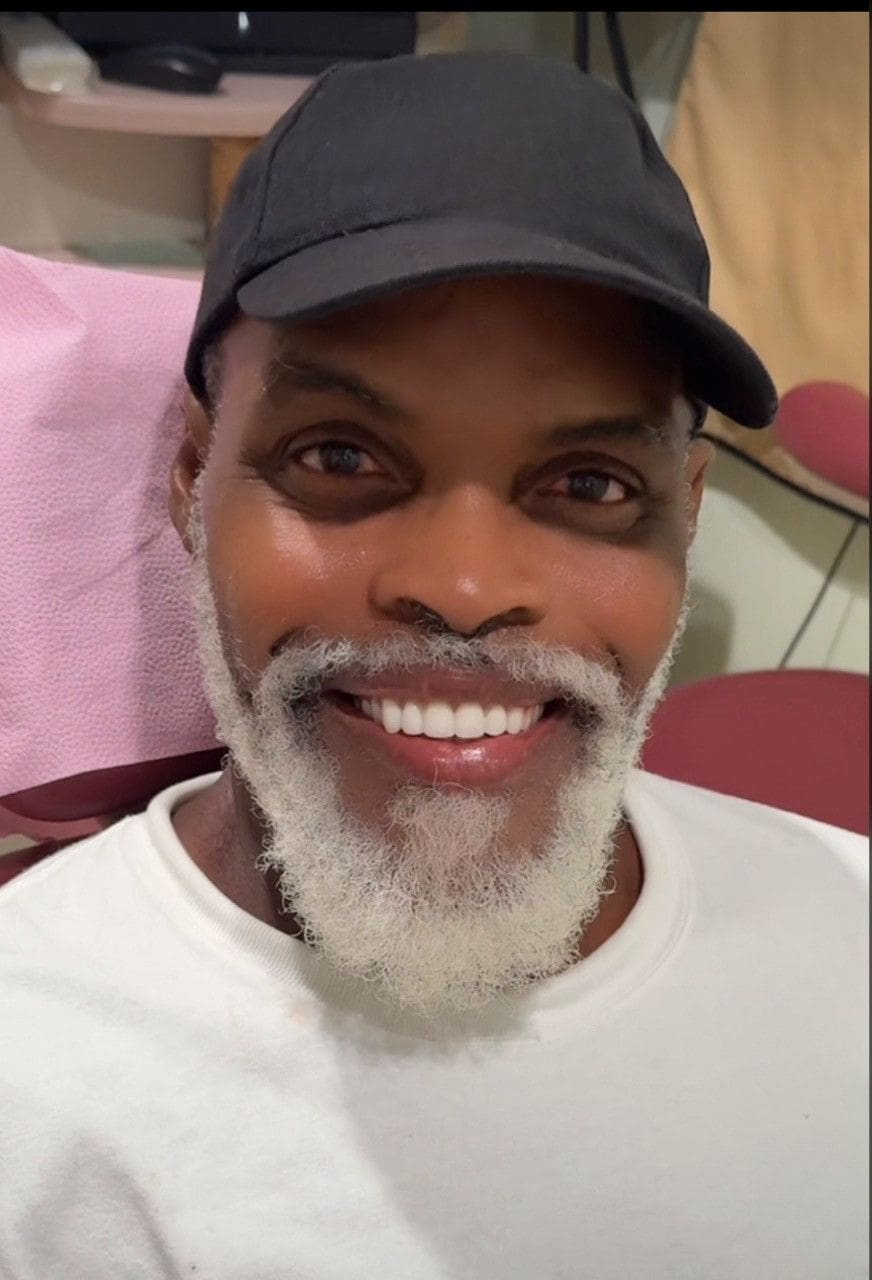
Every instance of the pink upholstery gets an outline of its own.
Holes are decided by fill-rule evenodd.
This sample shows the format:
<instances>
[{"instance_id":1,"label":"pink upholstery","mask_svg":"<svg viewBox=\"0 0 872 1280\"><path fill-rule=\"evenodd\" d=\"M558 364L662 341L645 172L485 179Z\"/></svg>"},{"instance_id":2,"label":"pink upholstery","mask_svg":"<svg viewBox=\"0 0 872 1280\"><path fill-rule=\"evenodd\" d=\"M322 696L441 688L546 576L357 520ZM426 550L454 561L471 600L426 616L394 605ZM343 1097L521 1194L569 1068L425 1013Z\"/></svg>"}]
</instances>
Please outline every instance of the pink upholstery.
<instances>
[{"instance_id":1,"label":"pink upholstery","mask_svg":"<svg viewBox=\"0 0 872 1280\"><path fill-rule=\"evenodd\" d=\"M860 391L840 383L822 381L807 383L793 388L781 400L778 416L773 428L777 441L798 461L813 473L860 497L869 498L870 434L869 398Z\"/></svg>"},{"instance_id":2,"label":"pink upholstery","mask_svg":"<svg viewBox=\"0 0 872 1280\"><path fill-rule=\"evenodd\" d=\"M183 355L199 292L196 283L45 261L0 248L0 402L4 408L0 476L0 798L75 775L215 748L214 726L201 689L187 586L188 559L167 516L168 470L180 436Z\"/></svg>"},{"instance_id":3,"label":"pink upholstery","mask_svg":"<svg viewBox=\"0 0 872 1280\"><path fill-rule=\"evenodd\" d=\"M644 751L644 764L650 771L727 794L754 800L866 834L869 829L869 679L865 675L825 670L788 670L726 675L673 689L655 715L651 737Z\"/></svg>"}]
</instances>

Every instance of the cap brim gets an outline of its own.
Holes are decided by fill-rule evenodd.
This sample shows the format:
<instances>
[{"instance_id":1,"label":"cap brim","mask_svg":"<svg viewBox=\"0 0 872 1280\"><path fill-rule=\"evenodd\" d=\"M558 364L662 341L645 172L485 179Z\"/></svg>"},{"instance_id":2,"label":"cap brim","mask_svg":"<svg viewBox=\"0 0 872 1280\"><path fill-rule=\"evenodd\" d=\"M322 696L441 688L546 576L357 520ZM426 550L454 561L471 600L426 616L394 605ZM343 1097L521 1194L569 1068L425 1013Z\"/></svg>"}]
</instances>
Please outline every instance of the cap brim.
<instances>
[{"instance_id":1,"label":"cap brim","mask_svg":"<svg viewBox=\"0 0 872 1280\"><path fill-rule=\"evenodd\" d=\"M547 275L611 288L661 307L685 367L688 392L741 425L757 429L771 424L779 402L773 382L759 358L738 333L698 301L629 266L561 240L506 224L432 219L371 228L309 246L261 271L237 290L237 303L243 314L263 320L284 321L314 319L382 295L444 279L476 275Z\"/></svg>"}]
</instances>

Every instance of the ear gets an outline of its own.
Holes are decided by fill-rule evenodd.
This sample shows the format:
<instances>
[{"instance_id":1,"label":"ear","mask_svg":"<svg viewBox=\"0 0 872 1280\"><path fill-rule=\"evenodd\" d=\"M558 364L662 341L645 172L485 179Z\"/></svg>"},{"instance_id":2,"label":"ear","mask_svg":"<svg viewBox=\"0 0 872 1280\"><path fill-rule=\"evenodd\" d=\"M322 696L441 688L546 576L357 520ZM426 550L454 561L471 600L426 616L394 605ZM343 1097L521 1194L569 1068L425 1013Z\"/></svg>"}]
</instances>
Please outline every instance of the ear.
<instances>
[{"instance_id":1,"label":"ear","mask_svg":"<svg viewBox=\"0 0 872 1280\"><path fill-rule=\"evenodd\" d=\"M692 542L696 533L699 511L704 487L705 473L715 454L715 448L708 440L694 439L689 446L685 463L685 481L687 497L687 521L688 543Z\"/></svg>"},{"instance_id":2,"label":"ear","mask_svg":"<svg viewBox=\"0 0 872 1280\"><path fill-rule=\"evenodd\" d=\"M170 473L169 511L172 522L188 552L192 551L188 530L193 498L194 485L207 457L212 429L212 421L206 409L188 388L183 405L184 421L184 435Z\"/></svg>"}]
</instances>

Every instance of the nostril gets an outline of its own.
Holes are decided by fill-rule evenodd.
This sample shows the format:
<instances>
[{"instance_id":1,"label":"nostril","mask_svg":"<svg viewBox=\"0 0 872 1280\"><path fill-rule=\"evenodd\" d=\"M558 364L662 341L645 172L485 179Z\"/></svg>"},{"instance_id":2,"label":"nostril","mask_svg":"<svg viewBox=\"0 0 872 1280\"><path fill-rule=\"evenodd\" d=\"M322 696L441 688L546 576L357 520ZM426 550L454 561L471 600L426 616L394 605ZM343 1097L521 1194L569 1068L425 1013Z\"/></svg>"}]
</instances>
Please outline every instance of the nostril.
<instances>
[{"instance_id":1,"label":"nostril","mask_svg":"<svg viewBox=\"0 0 872 1280\"><path fill-rule=\"evenodd\" d=\"M439 636L453 633L453 629L445 619L435 610L412 598L401 597L396 600L397 613L402 615L402 620L410 624L419 626L429 634Z\"/></svg>"},{"instance_id":2,"label":"nostril","mask_svg":"<svg viewBox=\"0 0 872 1280\"><path fill-rule=\"evenodd\" d=\"M535 625L538 620L532 611L525 607L516 607L491 616L475 624L464 627L449 621L436 610L414 599L401 597L395 601L397 615L405 622L419 627L430 636L453 636L465 640L480 640L493 633L506 628Z\"/></svg>"}]
</instances>

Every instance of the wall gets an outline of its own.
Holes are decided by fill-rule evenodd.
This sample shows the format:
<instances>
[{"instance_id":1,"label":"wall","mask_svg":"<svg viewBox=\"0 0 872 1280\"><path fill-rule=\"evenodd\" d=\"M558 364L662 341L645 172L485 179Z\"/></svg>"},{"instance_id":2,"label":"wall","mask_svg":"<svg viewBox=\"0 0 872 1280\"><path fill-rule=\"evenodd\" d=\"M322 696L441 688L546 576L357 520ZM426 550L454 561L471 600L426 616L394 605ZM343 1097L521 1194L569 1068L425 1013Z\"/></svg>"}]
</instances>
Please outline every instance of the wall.
<instances>
[{"instance_id":1,"label":"wall","mask_svg":"<svg viewBox=\"0 0 872 1280\"><path fill-rule=\"evenodd\" d=\"M201 139L147 137L47 126L20 117L4 103L0 103L0 172L3 176L0 204L0 243L22 250L45 253L93 242L116 244L131 241L183 241L203 235L208 186L208 143Z\"/></svg>"},{"instance_id":2,"label":"wall","mask_svg":"<svg viewBox=\"0 0 872 1280\"><path fill-rule=\"evenodd\" d=\"M869 670L869 526L817 505L767 477L725 452L719 452L710 471L694 553L691 598L692 610L682 650L675 664L673 680L678 683L722 672L768 669L779 666L814 602L852 527L856 529L845 557L815 609L812 620L786 665L790 667L823 667L864 672Z\"/></svg>"}]
</instances>

